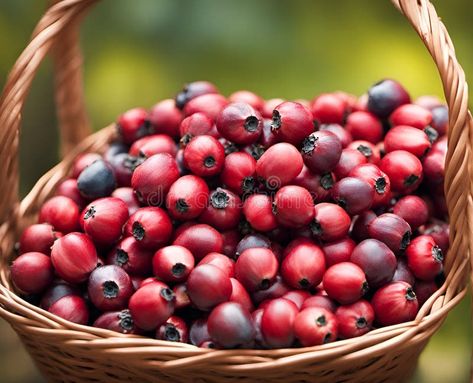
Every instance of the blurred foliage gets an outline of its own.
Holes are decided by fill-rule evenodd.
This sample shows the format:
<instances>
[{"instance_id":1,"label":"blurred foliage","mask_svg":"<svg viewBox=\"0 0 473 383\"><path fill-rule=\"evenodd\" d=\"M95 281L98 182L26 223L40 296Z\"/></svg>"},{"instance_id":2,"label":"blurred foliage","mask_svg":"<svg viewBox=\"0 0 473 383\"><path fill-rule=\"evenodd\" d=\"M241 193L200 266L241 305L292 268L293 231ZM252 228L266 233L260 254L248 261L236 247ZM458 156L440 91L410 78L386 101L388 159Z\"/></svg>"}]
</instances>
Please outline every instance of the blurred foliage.
<instances>
[{"instance_id":1,"label":"blurred foliage","mask_svg":"<svg viewBox=\"0 0 473 383\"><path fill-rule=\"evenodd\" d=\"M225 95L241 88L251 89L264 97L310 98L321 92L342 89L360 95L379 78L392 77L404 83L414 97L427 93L443 95L435 66L415 32L388 1L358 0L317 1L305 0L241 0L237 1L225 0L143 0L137 1L115 0L101 2L84 22L82 37L85 57L85 80L87 104L95 130L113 121L124 110L139 105L150 106L159 99L172 97L185 82L200 79L212 80ZM27 192L42 173L57 161L56 119L54 114L51 63L46 60L35 80L25 109L21 143L22 192ZM471 337L469 301L465 300L450 316L423 354L415 382L468 382ZM0 7L0 82L2 86L9 70L25 45L34 26L46 6L46 1L16 0L2 0ZM469 79L473 77L473 28L470 20L473 14L473 0L437 0L435 4L455 43L458 57ZM28 375L31 369L13 369L7 381L37 381ZM3 367L11 369L24 363L16 357ZM14 372L24 372L16 380Z\"/></svg>"}]
</instances>

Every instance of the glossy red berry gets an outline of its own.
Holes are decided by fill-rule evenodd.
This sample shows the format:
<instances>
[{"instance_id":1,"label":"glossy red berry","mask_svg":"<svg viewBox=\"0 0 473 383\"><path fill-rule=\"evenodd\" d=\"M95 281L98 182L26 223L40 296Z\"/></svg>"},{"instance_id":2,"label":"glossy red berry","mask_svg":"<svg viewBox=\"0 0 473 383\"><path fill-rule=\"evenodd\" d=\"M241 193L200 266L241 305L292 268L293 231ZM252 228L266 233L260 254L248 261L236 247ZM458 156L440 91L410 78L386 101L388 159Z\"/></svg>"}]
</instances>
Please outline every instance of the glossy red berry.
<instances>
[{"instance_id":1,"label":"glossy red berry","mask_svg":"<svg viewBox=\"0 0 473 383\"><path fill-rule=\"evenodd\" d=\"M74 161L72 169L72 178L78 178L80 174L86 167L90 165L94 162L103 159L101 155L97 153L84 153L77 156Z\"/></svg>"},{"instance_id":2,"label":"glossy red berry","mask_svg":"<svg viewBox=\"0 0 473 383\"><path fill-rule=\"evenodd\" d=\"M171 186L180 176L179 170L175 159L170 155L166 153L162 153L151 156L135 169L132 177L131 184L136 193L138 198L141 203L151 206L157 206L163 203Z\"/></svg>"},{"instance_id":3,"label":"glossy red berry","mask_svg":"<svg viewBox=\"0 0 473 383\"><path fill-rule=\"evenodd\" d=\"M356 245L355 241L348 237L346 237L336 241L327 243L322 246L323 251L325 255L326 264L328 268L329 267L337 263L344 262L348 262L353 251Z\"/></svg>"},{"instance_id":4,"label":"glossy red berry","mask_svg":"<svg viewBox=\"0 0 473 383\"><path fill-rule=\"evenodd\" d=\"M299 288L305 289L317 286L322 280L325 269L325 258L322 249L317 245L306 242L295 246L289 251L282 262L280 272L285 282L291 287L301 289Z\"/></svg>"},{"instance_id":5,"label":"glossy red berry","mask_svg":"<svg viewBox=\"0 0 473 383\"><path fill-rule=\"evenodd\" d=\"M44 291L52 282L54 278L54 269L50 257L39 252L28 252L21 255L13 261L11 268L11 278L16 288L23 294L38 294Z\"/></svg>"},{"instance_id":6,"label":"glossy red berry","mask_svg":"<svg viewBox=\"0 0 473 383\"><path fill-rule=\"evenodd\" d=\"M175 309L178 310L188 307L191 304L190 299L187 293L187 288L184 282L183 284L179 284L174 286L172 290L175 296Z\"/></svg>"},{"instance_id":7,"label":"glossy red berry","mask_svg":"<svg viewBox=\"0 0 473 383\"><path fill-rule=\"evenodd\" d=\"M389 178L384 172L380 170L378 166L373 164L368 163L359 165L353 168L348 175L349 177L353 177L361 179L369 183L374 190L373 205L374 207L378 207L387 204L391 195L391 183Z\"/></svg>"},{"instance_id":8,"label":"glossy red berry","mask_svg":"<svg viewBox=\"0 0 473 383\"><path fill-rule=\"evenodd\" d=\"M189 339L191 344L198 346L205 342L210 341L210 336L208 332L207 318L200 318L193 321L189 329Z\"/></svg>"},{"instance_id":9,"label":"glossy red berry","mask_svg":"<svg viewBox=\"0 0 473 383\"><path fill-rule=\"evenodd\" d=\"M338 335L338 331L337 329L338 323L337 319L333 313L321 307L309 307L302 310L296 317L294 323L294 332L297 339L303 347L307 347L325 344L336 340Z\"/></svg>"},{"instance_id":10,"label":"glossy red berry","mask_svg":"<svg viewBox=\"0 0 473 383\"><path fill-rule=\"evenodd\" d=\"M402 85L395 81L390 79L385 79L373 85L368 92L368 110L381 118L388 117L395 109L404 104L410 103L410 96L402 86Z\"/></svg>"},{"instance_id":11,"label":"glossy red berry","mask_svg":"<svg viewBox=\"0 0 473 383\"><path fill-rule=\"evenodd\" d=\"M170 215L175 219L182 220L189 220L197 218L205 209L208 204L209 196L209 189L205 181L200 177L192 175L186 175L176 180L173 184L172 184L166 197L166 206Z\"/></svg>"},{"instance_id":12,"label":"glossy red berry","mask_svg":"<svg viewBox=\"0 0 473 383\"><path fill-rule=\"evenodd\" d=\"M371 330L374 321L375 313L370 303L365 300L360 300L350 305L340 306L337 310L335 315L338 323L338 336L344 339L360 336Z\"/></svg>"},{"instance_id":13,"label":"glossy red berry","mask_svg":"<svg viewBox=\"0 0 473 383\"><path fill-rule=\"evenodd\" d=\"M276 275L276 277L271 285L268 289L264 290L260 290L252 293L252 298L255 303L260 304L264 301L282 297L285 294L291 290L284 282L280 275Z\"/></svg>"},{"instance_id":14,"label":"glossy red berry","mask_svg":"<svg viewBox=\"0 0 473 383\"><path fill-rule=\"evenodd\" d=\"M189 116L193 114L198 112L206 114L210 118L215 121L221 112L228 104L228 100L223 96L219 94L205 94L194 98L188 102L184 108L184 112L185 116Z\"/></svg>"},{"instance_id":15,"label":"glossy red berry","mask_svg":"<svg viewBox=\"0 0 473 383\"><path fill-rule=\"evenodd\" d=\"M337 182L332 189L332 197L336 203L345 209L349 214L354 215L359 214L369 209L372 205L374 198L374 190L369 183L359 178L350 177L346 177Z\"/></svg>"},{"instance_id":16,"label":"glossy red berry","mask_svg":"<svg viewBox=\"0 0 473 383\"><path fill-rule=\"evenodd\" d=\"M413 239L406 250L407 261L410 269L416 278L426 281L431 281L442 271L443 265L443 255L442 251L431 236L427 235L422 235Z\"/></svg>"},{"instance_id":17,"label":"glossy red berry","mask_svg":"<svg viewBox=\"0 0 473 383\"><path fill-rule=\"evenodd\" d=\"M93 324L94 327L101 328L125 334L135 334L139 332L135 325L132 317L128 309L124 310L118 311L107 312L101 315L97 318Z\"/></svg>"},{"instance_id":18,"label":"glossy red berry","mask_svg":"<svg viewBox=\"0 0 473 383\"><path fill-rule=\"evenodd\" d=\"M153 274L159 279L165 282L173 283L185 281L194 267L194 258L191 252L187 249L185 247L173 245L162 248L156 252L153 258Z\"/></svg>"},{"instance_id":19,"label":"glossy red berry","mask_svg":"<svg viewBox=\"0 0 473 383\"><path fill-rule=\"evenodd\" d=\"M191 100L199 96L206 94L214 94L218 93L217 87L213 84L207 81L195 81L184 85L181 91L176 95L175 100L176 108L183 109L186 104Z\"/></svg>"},{"instance_id":20,"label":"glossy red berry","mask_svg":"<svg viewBox=\"0 0 473 383\"><path fill-rule=\"evenodd\" d=\"M111 197L118 198L122 200L127 205L129 214L130 215L134 214L140 207L139 202L132 188L130 187L122 187L116 189L112 192Z\"/></svg>"},{"instance_id":21,"label":"glossy red berry","mask_svg":"<svg viewBox=\"0 0 473 383\"><path fill-rule=\"evenodd\" d=\"M296 304L299 310L300 310L302 306L305 301L306 300L311 297L311 293L305 290L292 290L282 295L282 298L289 300Z\"/></svg>"},{"instance_id":22,"label":"glossy red berry","mask_svg":"<svg viewBox=\"0 0 473 383\"><path fill-rule=\"evenodd\" d=\"M370 237L370 235L368 232L368 226L377 216L372 210L368 210L356 216L353 220L353 223L351 231L351 236L359 242Z\"/></svg>"},{"instance_id":23,"label":"glossy red berry","mask_svg":"<svg viewBox=\"0 0 473 383\"><path fill-rule=\"evenodd\" d=\"M145 109L141 108L135 108L129 110L121 115L118 119L117 125L117 129L121 138L123 142L129 145L138 139L151 133L151 127L148 118L148 113Z\"/></svg>"},{"instance_id":24,"label":"glossy red berry","mask_svg":"<svg viewBox=\"0 0 473 383\"><path fill-rule=\"evenodd\" d=\"M70 178L61 182L57 187L55 191L55 196L63 196L67 197L71 199L81 208L86 205L86 201L82 196L80 192L77 183L77 179Z\"/></svg>"},{"instance_id":25,"label":"glossy red berry","mask_svg":"<svg viewBox=\"0 0 473 383\"><path fill-rule=\"evenodd\" d=\"M188 278L186 283L187 293L192 303L201 310L209 310L219 304L229 300L232 292L232 285L230 279L223 270L212 264L206 264L202 265L199 265L193 269Z\"/></svg>"},{"instance_id":26,"label":"glossy red berry","mask_svg":"<svg viewBox=\"0 0 473 383\"><path fill-rule=\"evenodd\" d=\"M68 295L59 299L55 302L48 308L48 312L58 316L68 321L78 324L85 325L88 323L89 315L89 310L85 301L83 298L77 295Z\"/></svg>"},{"instance_id":27,"label":"glossy red berry","mask_svg":"<svg viewBox=\"0 0 473 383\"><path fill-rule=\"evenodd\" d=\"M176 139L179 135L179 126L181 121L183 117L181 111L177 108L175 100L170 99L166 99L159 102L152 107L149 114L149 120L153 128L154 132L168 135Z\"/></svg>"},{"instance_id":28,"label":"glossy red berry","mask_svg":"<svg viewBox=\"0 0 473 383\"><path fill-rule=\"evenodd\" d=\"M181 138L181 145L186 145L190 142L193 137L203 135L208 135L213 137L218 138L219 135L213 120L203 113L194 113L183 120L180 125L179 131Z\"/></svg>"},{"instance_id":29,"label":"glossy red berry","mask_svg":"<svg viewBox=\"0 0 473 383\"><path fill-rule=\"evenodd\" d=\"M40 307L45 310L49 310L50 306L57 301L62 298L69 295L80 295L79 289L64 281L58 280L57 282L53 282L52 286L50 286L42 296L40 303Z\"/></svg>"},{"instance_id":30,"label":"glossy red berry","mask_svg":"<svg viewBox=\"0 0 473 383\"><path fill-rule=\"evenodd\" d=\"M409 245L412 232L408 223L402 218L394 214L386 213L377 217L368 224L368 232L371 237L385 243L393 252L398 253L404 251L407 247Z\"/></svg>"},{"instance_id":31,"label":"glossy red berry","mask_svg":"<svg viewBox=\"0 0 473 383\"><path fill-rule=\"evenodd\" d=\"M306 189L310 192L315 203L319 202L323 202L329 199L331 194L331 190L335 182L334 177L332 173L326 173L321 175L312 173L305 165L302 170L296 178L291 182L295 185L300 186Z\"/></svg>"},{"instance_id":32,"label":"glossy red berry","mask_svg":"<svg viewBox=\"0 0 473 383\"><path fill-rule=\"evenodd\" d=\"M51 198L44 203L40 210L38 219L39 223L47 223L53 226L55 230L57 230L63 233L68 233L76 230L79 226L79 207L74 201L67 197L59 196Z\"/></svg>"},{"instance_id":33,"label":"glossy red berry","mask_svg":"<svg viewBox=\"0 0 473 383\"><path fill-rule=\"evenodd\" d=\"M345 118L347 113L347 105L345 100L341 98L334 94L322 94L313 100L311 104L311 110L315 121L320 124L328 124L332 123L343 124Z\"/></svg>"},{"instance_id":34,"label":"glossy red berry","mask_svg":"<svg viewBox=\"0 0 473 383\"><path fill-rule=\"evenodd\" d=\"M39 252L48 255L51 253L51 248L56 239L62 237L62 233L55 231L52 225L45 223L43 224L34 224L26 228L23 232L20 238L19 243L20 253L35 252Z\"/></svg>"},{"instance_id":35,"label":"glossy red berry","mask_svg":"<svg viewBox=\"0 0 473 383\"><path fill-rule=\"evenodd\" d=\"M432 150L426 155L422 161L422 166L425 178L427 182L431 185L439 185L444 182L445 174L445 169L446 151L442 150L436 150L438 146L434 145Z\"/></svg>"},{"instance_id":36,"label":"glossy red berry","mask_svg":"<svg viewBox=\"0 0 473 383\"><path fill-rule=\"evenodd\" d=\"M102 311L111 311L124 309L127 305L130 298L134 291L130 277L121 267L113 265L107 265L95 269L90 275L88 283L88 295L95 307Z\"/></svg>"},{"instance_id":37,"label":"glossy red berry","mask_svg":"<svg viewBox=\"0 0 473 383\"><path fill-rule=\"evenodd\" d=\"M268 289L271 285L275 278L278 270L278 261L275 255L271 250L264 248L251 248L242 252L238 258L235 265L235 277L247 290L251 292Z\"/></svg>"},{"instance_id":38,"label":"glossy red berry","mask_svg":"<svg viewBox=\"0 0 473 383\"><path fill-rule=\"evenodd\" d=\"M142 247L136 239L132 237L126 237L120 241L114 249L108 254L106 263L116 265L121 267L129 274L133 276L147 276L151 273L151 269L153 253L152 250L148 250Z\"/></svg>"},{"instance_id":39,"label":"glossy red berry","mask_svg":"<svg viewBox=\"0 0 473 383\"><path fill-rule=\"evenodd\" d=\"M314 206L314 218L310 226L312 233L315 237L325 241L334 241L346 237L350 228L351 222L350 216L345 211L343 208L335 204L329 203L319 203Z\"/></svg>"},{"instance_id":40,"label":"glossy red berry","mask_svg":"<svg viewBox=\"0 0 473 383\"><path fill-rule=\"evenodd\" d=\"M245 236L239 241L237 245L235 254L237 257L247 249L258 248L262 248L271 249L271 242L268 237L258 233L254 234L249 234Z\"/></svg>"},{"instance_id":41,"label":"glossy red berry","mask_svg":"<svg viewBox=\"0 0 473 383\"><path fill-rule=\"evenodd\" d=\"M414 288L417 299L420 308L438 289L438 287L434 281L416 281Z\"/></svg>"},{"instance_id":42,"label":"glossy red berry","mask_svg":"<svg viewBox=\"0 0 473 383\"><path fill-rule=\"evenodd\" d=\"M224 271L227 276L231 278L234 276L234 269L235 265L234 261L227 256L216 252L211 252L204 257L200 260L199 265L207 264L211 264L219 268Z\"/></svg>"},{"instance_id":43,"label":"glossy red berry","mask_svg":"<svg viewBox=\"0 0 473 383\"><path fill-rule=\"evenodd\" d=\"M246 199L243 206L243 213L246 219L252 227L256 230L263 232L271 231L277 227L277 221L272 209L272 200L270 196L263 194L253 194Z\"/></svg>"},{"instance_id":44,"label":"glossy red berry","mask_svg":"<svg viewBox=\"0 0 473 383\"><path fill-rule=\"evenodd\" d=\"M341 262L329 267L325 273L323 279L323 285L326 292L329 297L341 304L350 304L355 302L361 298L368 290L368 284L363 270L358 266L350 262Z\"/></svg>"},{"instance_id":45,"label":"glossy red berry","mask_svg":"<svg viewBox=\"0 0 473 383\"><path fill-rule=\"evenodd\" d=\"M297 307L293 302L283 298L279 298L271 301L264 310L261 320L261 332L265 343L268 347L275 348L284 348L292 346L295 340L294 327L295 319L299 311Z\"/></svg>"},{"instance_id":46,"label":"glossy red berry","mask_svg":"<svg viewBox=\"0 0 473 383\"><path fill-rule=\"evenodd\" d=\"M237 144L244 145L250 144L257 141L263 129L263 119L260 113L247 103L231 103L222 110L217 119L216 122L217 129L221 136L228 140Z\"/></svg>"},{"instance_id":47,"label":"glossy red berry","mask_svg":"<svg viewBox=\"0 0 473 383\"><path fill-rule=\"evenodd\" d=\"M128 208L126 204L121 199L110 197L106 197L94 201L87 206L81 214L81 225L86 234L90 236L94 241L96 243L100 245L108 245L116 243L122 235L122 230L129 217Z\"/></svg>"},{"instance_id":48,"label":"glossy red berry","mask_svg":"<svg viewBox=\"0 0 473 383\"><path fill-rule=\"evenodd\" d=\"M393 282L402 281L406 282L412 286L414 286L415 280L415 278L408 266L406 260L405 262L404 258L399 258L401 259L398 259L396 270L392 279Z\"/></svg>"},{"instance_id":49,"label":"glossy red berry","mask_svg":"<svg viewBox=\"0 0 473 383\"><path fill-rule=\"evenodd\" d=\"M233 93L228 97L229 101L233 103L244 103L248 104L258 111L261 112L264 107L265 102L261 97L254 93L250 91L246 90L241 90Z\"/></svg>"},{"instance_id":50,"label":"glossy red berry","mask_svg":"<svg viewBox=\"0 0 473 383\"><path fill-rule=\"evenodd\" d=\"M220 230L228 230L236 228L239 224L242 213L242 201L238 196L229 190L221 188L218 188L211 192L209 198L209 203L198 219L202 222L208 224Z\"/></svg>"},{"instance_id":51,"label":"glossy red berry","mask_svg":"<svg viewBox=\"0 0 473 383\"><path fill-rule=\"evenodd\" d=\"M161 153L167 153L174 157L176 156L177 152L177 146L173 139L169 135L165 134L158 134L144 137L134 142L129 151L129 155L136 157L143 157L147 158L153 155Z\"/></svg>"},{"instance_id":52,"label":"glossy red berry","mask_svg":"<svg viewBox=\"0 0 473 383\"><path fill-rule=\"evenodd\" d=\"M162 324L173 314L175 305L175 297L173 292L166 284L156 281L149 283L141 286L131 297L129 301L129 310L137 326L146 331L154 330Z\"/></svg>"},{"instance_id":53,"label":"glossy red berry","mask_svg":"<svg viewBox=\"0 0 473 383\"><path fill-rule=\"evenodd\" d=\"M325 295L315 295L309 297L305 299L300 309L301 311L309 307L318 307L323 308L333 313L334 313L337 307L337 304L327 296Z\"/></svg>"},{"instance_id":54,"label":"glossy red berry","mask_svg":"<svg viewBox=\"0 0 473 383\"><path fill-rule=\"evenodd\" d=\"M359 165L367 163L367 159L359 150L346 148L342 150L342 152L339 161L333 170L334 173L337 179L341 179L349 175L351 170Z\"/></svg>"},{"instance_id":55,"label":"glossy red berry","mask_svg":"<svg viewBox=\"0 0 473 383\"><path fill-rule=\"evenodd\" d=\"M429 138L425 132L419 129L410 126L400 125L389 130L384 139L384 146L386 154L397 150L404 150L420 158L425 155L432 145Z\"/></svg>"},{"instance_id":56,"label":"glossy red berry","mask_svg":"<svg viewBox=\"0 0 473 383\"><path fill-rule=\"evenodd\" d=\"M428 224L420 229L421 234L430 235L441 249L445 255L448 250L449 246L449 225L444 222L439 221L434 223Z\"/></svg>"},{"instance_id":57,"label":"glossy red berry","mask_svg":"<svg viewBox=\"0 0 473 383\"><path fill-rule=\"evenodd\" d=\"M274 98L266 100L264 106L262 110L262 114L265 119L270 119L272 118L273 110L279 105L284 102L285 102L285 100L280 98Z\"/></svg>"},{"instance_id":58,"label":"glossy red berry","mask_svg":"<svg viewBox=\"0 0 473 383\"><path fill-rule=\"evenodd\" d=\"M221 253L223 248L223 239L221 234L216 230L210 226L205 224L195 224L184 229L174 240L173 245L179 245L188 249L194 256L196 260L200 260L208 254L212 252Z\"/></svg>"},{"instance_id":59,"label":"glossy red berry","mask_svg":"<svg viewBox=\"0 0 473 383\"><path fill-rule=\"evenodd\" d=\"M213 176L219 174L223 168L225 156L225 151L223 145L216 139L210 136L202 135L193 138L185 148L184 151L184 159L188 167L193 174L204 177Z\"/></svg>"},{"instance_id":60,"label":"glossy red berry","mask_svg":"<svg viewBox=\"0 0 473 383\"><path fill-rule=\"evenodd\" d=\"M432 120L432 112L425 108L415 104L404 104L393 111L389 118L390 121L393 126L406 125L419 129L424 129L431 124Z\"/></svg>"},{"instance_id":61,"label":"glossy red berry","mask_svg":"<svg viewBox=\"0 0 473 383\"><path fill-rule=\"evenodd\" d=\"M311 194L305 189L299 186L292 185L283 187L275 194L273 208L276 219L279 224L290 228L299 228L309 224L313 219L315 214L313 200Z\"/></svg>"},{"instance_id":62,"label":"glossy red berry","mask_svg":"<svg viewBox=\"0 0 473 383\"><path fill-rule=\"evenodd\" d=\"M239 303L243 308L249 312L252 312L254 308L251 298L249 294L244 287L238 280L234 278L230 278L232 286L232 293L230 297L230 301Z\"/></svg>"},{"instance_id":63,"label":"glossy red berry","mask_svg":"<svg viewBox=\"0 0 473 383\"><path fill-rule=\"evenodd\" d=\"M351 262L359 266L365 274L368 284L372 288L377 288L386 284L391 281L396 270L397 262L395 254L382 242L375 239L366 239L357 245L353 251L350 258Z\"/></svg>"},{"instance_id":64,"label":"glossy red berry","mask_svg":"<svg viewBox=\"0 0 473 383\"><path fill-rule=\"evenodd\" d=\"M167 319L165 323L160 326L157 330L156 334L156 338L162 340L173 342L178 342L187 343L189 339L189 332L186 323L182 318L176 316L172 316Z\"/></svg>"},{"instance_id":65,"label":"glossy red berry","mask_svg":"<svg viewBox=\"0 0 473 383\"><path fill-rule=\"evenodd\" d=\"M342 151L342 146L340 141L336 135L328 131L319 131L312 133L305 138L302 143L302 156L305 164L312 173L323 174L333 170L338 163L340 159Z\"/></svg>"},{"instance_id":66,"label":"glossy red berry","mask_svg":"<svg viewBox=\"0 0 473 383\"><path fill-rule=\"evenodd\" d=\"M223 184L228 188L239 195L247 195L252 193L256 187L256 179L255 175L256 169L256 161L250 154L243 152L235 152L226 156L220 178Z\"/></svg>"},{"instance_id":67,"label":"glossy red berry","mask_svg":"<svg viewBox=\"0 0 473 383\"><path fill-rule=\"evenodd\" d=\"M294 145L298 144L314 130L312 114L308 108L297 102L291 102L283 102L274 108L272 115L272 122L271 127L274 134L279 136L280 140L287 142Z\"/></svg>"},{"instance_id":68,"label":"glossy red berry","mask_svg":"<svg viewBox=\"0 0 473 383\"><path fill-rule=\"evenodd\" d=\"M378 143L382 139L383 135L383 127L381 123L376 116L371 113L363 111L355 111L348 116L346 123L345 128L352 136L354 140L365 140L374 144Z\"/></svg>"},{"instance_id":69,"label":"glossy red berry","mask_svg":"<svg viewBox=\"0 0 473 383\"><path fill-rule=\"evenodd\" d=\"M397 201L393 208L393 213L403 218L410 226L412 230L416 230L419 227L427 222L429 218L429 210L427 205L425 201L421 198L417 196L411 195L403 197Z\"/></svg>"},{"instance_id":70,"label":"glossy red berry","mask_svg":"<svg viewBox=\"0 0 473 383\"><path fill-rule=\"evenodd\" d=\"M140 209L131 216L129 218L125 226L124 233L128 236L133 236L139 243L143 247L147 249L156 249L168 243L171 238L173 229L171 220L163 209L156 207L146 207Z\"/></svg>"},{"instance_id":71,"label":"glossy red berry","mask_svg":"<svg viewBox=\"0 0 473 383\"><path fill-rule=\"evenodd\" d=\"M365 140L357 140L350 143L346 148L358 150L362 154L363 154L369 163L377 164L380 160L381 156L379 148L375 145Z\"/></svg>"},{"instance_id":72,"label":"glossy red berry","mask_svg":"<svg viewBox=\"0 0 473 383\"><path fill-rule=\"evenodd\" d=\"M96 250L92 241L87 235L80 233L74 232L66 235L56 240L52 246L51 259L56 272L61 278L70 283L80 283L86 281L91 273L96 267L98 263L98 258Z\"/></svg>"},{"instance_id":73,"label":"glossy red berry","mask_svg":"<svg viewBox=\"0 0 473 383\"><path fill-rule=\"evenodd\" d=\"M418 301L415 293L412 287L408 284L404 282L393 282L378 290L372 298L371 303L375 313L376 322L383 326L391 325L409 321L414 319L418 310Z\"/></svg>"},{"instance_id":74,"label":"glossy red berry","mask_svg":"<svg viewBox=\"0 0 473 383\"><path fill-rule=\"evenodd\" d=\"M380 169L387 174L391 182L391 186L392 190L405 194L410 193L418 187L422 179L422 164L418 158L412 154L404 150L395 150L385 155L380 163Z\"/></svg>"},{"instance_id":75,"label":"glossy red berry","mask_svg":"<svg viewBox=\"0 0 473 383\"><path fill-rule=\"evenodd\" d=\"M349 131L345 129L345 128L338 124L324 124L319 127L319 131L327 131L332 133L336 135L340 141L342 145L342 148L346 148L353 140L353 138Z\"/></svg>"}]
</instances>

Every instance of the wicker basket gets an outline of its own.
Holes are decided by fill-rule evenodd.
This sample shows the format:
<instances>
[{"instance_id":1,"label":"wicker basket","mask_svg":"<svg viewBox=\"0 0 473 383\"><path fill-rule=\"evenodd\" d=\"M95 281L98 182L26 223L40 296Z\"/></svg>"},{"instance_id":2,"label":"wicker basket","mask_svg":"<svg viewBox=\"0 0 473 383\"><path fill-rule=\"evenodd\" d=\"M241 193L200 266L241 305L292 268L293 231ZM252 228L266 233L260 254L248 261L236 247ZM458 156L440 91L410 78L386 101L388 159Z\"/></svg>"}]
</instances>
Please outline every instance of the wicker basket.
<instances>
[{"instance_id":1,"label":"wicker basket","mask_svg":"<svg viewBox=\"0 0 473 383\"><path fill-rule=\"evenodd\" d=\"M38 24L31 41L17 61L10 75L0 100L0 156L2 163L0 170L0 246L1 252L0 275L0 316L9 322L18 334L41 371L52 382L120 382L125 381L146 382L157 381L170 382L275 381L280 379L286 382L403 382L415 369L418 357L432 335L441 325L447 314L465 295L470 267L470 252L473 248L472 219L472 179L470 170L473 124L468 108L468 92L464 73L455 56L453 45L445 28L429 0L392 0L393 4L404 14L422 39L438 67L450 113L449 146L446 169L445 186L451 225L451 246L446 261L446 282L422 307L414 321L375 330L361 337L309 348L270 350L217 350L201 349L187 344L173 343L135 336L125 335L70 323L28 303L14 293L9 278L9 262L13 256L13 247L19 231L35 220L38 208L51 194L58 183L68 175L75 154L88 150L101 151L115 134L111 126L81 141L89 132L82 94L81 59L78 43L78 29L81 18L97 0L61 0L50 8ZM56 98L64 153L70 153L62 162L43 176L23 201L18 202L18 139L22 108L33 78L42 60L51 50L55 58Z\"/></svg>"}]
</instances>

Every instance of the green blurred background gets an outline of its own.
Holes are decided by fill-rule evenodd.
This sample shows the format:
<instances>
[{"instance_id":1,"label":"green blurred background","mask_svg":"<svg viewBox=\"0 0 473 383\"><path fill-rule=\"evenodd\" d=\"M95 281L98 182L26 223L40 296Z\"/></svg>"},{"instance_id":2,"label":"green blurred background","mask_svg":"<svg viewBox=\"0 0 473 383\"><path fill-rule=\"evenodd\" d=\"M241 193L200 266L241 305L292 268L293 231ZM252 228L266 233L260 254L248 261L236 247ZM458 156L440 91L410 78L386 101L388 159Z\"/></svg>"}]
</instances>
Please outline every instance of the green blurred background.
<instances>
[{"instance_id":1,"label":"green blurred background","mask_svg":"<svg viewBox=\"0 0 473 383\"><path fill-rule=\"evenodd\" d=\"M87 102L94 128L99 129L114 120L119 113L134 106L150 106L157 100L173 96L184 82L200 79L212 80L225 95L242 88L251 89L264 97L311 98L317 93L341 89L361 95L372 83L383 77L393 77L404 83L414 97L427 93L441 96L442 92L435 66L419 39L405 20L388 1L358 0L316 1L238 0L139 0L102 1L91 13L84 24L82 39L85 53L85 79ZM57 142L51 71L51 63L46 61L36 78L24 112L21 141L22 194L30 189L39 176L57 162ZM467 382L469 378L471 339L470 306L468 297L457 307L423 353L413 382ZM0 6L0 84L2 88L9 70L27 42L32 29L47 5L47 1L17 0L2 0ZM445 0L434 2L455 43L458 57L469 79L473 78L473 0ZM12 331L4 322L0 322L0 382L42 382L41 378Z\"/></svg>"}]
</instances>

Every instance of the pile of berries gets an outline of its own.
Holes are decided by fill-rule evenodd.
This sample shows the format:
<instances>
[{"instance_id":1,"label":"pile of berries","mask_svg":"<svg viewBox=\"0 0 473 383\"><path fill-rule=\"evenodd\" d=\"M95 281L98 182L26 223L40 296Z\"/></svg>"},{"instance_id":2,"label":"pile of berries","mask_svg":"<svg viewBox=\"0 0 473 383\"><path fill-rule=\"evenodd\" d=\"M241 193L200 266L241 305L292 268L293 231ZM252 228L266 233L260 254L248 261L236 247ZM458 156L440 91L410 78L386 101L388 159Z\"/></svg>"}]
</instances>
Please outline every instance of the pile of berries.
<instances>
[{"instance_id":1,"label":"pile of berries","mask_svg":"<svg viewBox=\"0 0 473 383\"><path fill-rule=\"evenodd\" d=\"M162 340L188 342L200 347L231 348L278 348L316 345L362 335L375 328L413 320L421 306L443 283L443 258L449 246L446 204L443 189L448 112L446 106L430 95L413 101L401 84L389 79L375 84L360 99L343 92L323 94L310 101L265 100L250 91L239 91L226 98L210 83L201 81L188 84L175 98L159 102L149 111L138 107L122 114L117 121L118 138L103 154L87 153L76 158L70 177L58 185L54 195L40 208L38 223L26 228L19 241L19 255L11 266L11 280L18 291L43 309L75 323L86 324L123 333L146 335Z\"/></svg>"}]
</instances>

